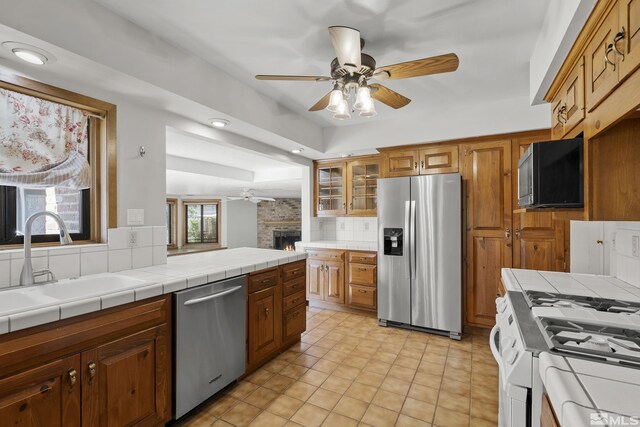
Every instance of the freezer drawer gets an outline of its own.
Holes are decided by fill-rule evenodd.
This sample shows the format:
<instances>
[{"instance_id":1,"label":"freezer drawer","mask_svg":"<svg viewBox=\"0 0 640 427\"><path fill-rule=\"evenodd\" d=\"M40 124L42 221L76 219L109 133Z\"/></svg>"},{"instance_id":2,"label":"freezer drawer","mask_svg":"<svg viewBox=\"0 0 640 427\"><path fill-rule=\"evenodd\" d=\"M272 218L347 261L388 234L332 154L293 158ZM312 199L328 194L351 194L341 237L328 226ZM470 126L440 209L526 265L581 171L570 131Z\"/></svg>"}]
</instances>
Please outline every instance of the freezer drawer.
<instances>
[{"instance_id":1,"label":"freezer drawer","mask_svg":"<svg viewBox=\"0 0 640 427\"><path fill-rule=\"evenodd\" d=\"M246 356L245 352L246 316L246 281L245 276L234 278L178 292L174 295L175 331L174 347L175 409L174 418L179 418L201 403L244 374Z\"/></svg>"}]
</instances>

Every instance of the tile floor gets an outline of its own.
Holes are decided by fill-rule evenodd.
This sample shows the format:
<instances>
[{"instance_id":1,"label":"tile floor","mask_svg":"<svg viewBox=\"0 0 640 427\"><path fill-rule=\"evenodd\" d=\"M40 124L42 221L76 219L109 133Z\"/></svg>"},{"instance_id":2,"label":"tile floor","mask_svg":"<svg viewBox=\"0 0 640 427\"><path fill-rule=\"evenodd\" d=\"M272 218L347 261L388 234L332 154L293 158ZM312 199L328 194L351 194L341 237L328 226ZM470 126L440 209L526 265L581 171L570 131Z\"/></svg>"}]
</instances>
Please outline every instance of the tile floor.
<instances>
[{"instance_id":1,"label":"tile floor","mask_svg":"<svg viewBox=\"0 0 640 427\"><path fill-rule=\"evenodd\" d=\"M474 331L457 342L444 337L394 328L379 327L375 318L353 314L312 308L307 310L307 331L300 342L205 405L176 425L185 426L324 426L457 426L474 427L497 426L498 402L497 366L490 352L487 335L482 331Z\"/></svg>"}]
</instances>

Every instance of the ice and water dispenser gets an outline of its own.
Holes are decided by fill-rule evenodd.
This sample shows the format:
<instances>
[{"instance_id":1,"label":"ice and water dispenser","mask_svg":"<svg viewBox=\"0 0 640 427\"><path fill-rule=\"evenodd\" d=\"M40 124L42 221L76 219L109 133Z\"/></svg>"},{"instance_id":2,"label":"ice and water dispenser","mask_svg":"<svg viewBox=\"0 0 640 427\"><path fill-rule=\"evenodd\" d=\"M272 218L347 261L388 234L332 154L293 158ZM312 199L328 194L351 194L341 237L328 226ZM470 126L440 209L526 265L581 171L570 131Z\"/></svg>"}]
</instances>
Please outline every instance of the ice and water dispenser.
<instances>
[{"instance_id":1,"label":"ice and water dispenser","mask_svg":"<svg viewBox=\"0 0 640 427\"><path fill-rule=\"evenodd\" d=\"M383 228L384 236L384 255L399 256L403 256L403 228Z\"/></svg>"}]
</instances>

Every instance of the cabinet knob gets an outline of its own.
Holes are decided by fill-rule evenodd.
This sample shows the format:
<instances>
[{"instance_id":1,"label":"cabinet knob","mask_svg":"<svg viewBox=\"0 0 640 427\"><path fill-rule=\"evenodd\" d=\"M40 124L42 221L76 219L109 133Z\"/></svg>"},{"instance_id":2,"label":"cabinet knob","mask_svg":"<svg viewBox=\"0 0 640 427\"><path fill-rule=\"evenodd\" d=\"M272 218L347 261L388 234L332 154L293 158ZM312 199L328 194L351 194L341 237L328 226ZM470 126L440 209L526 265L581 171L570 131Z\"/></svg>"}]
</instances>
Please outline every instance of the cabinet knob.
<instances>
[{"instance_id":1,"label":"cabinet knob","mask_svg":"<svg viewBox=\"0 0 640 427\"><path fill-rule=\"evenodd\" d=\"M95 362L91 361L88 363L89 379L88 383L91 384L92 384L94 378L96 373L96 366Z\"/></svg>"},{"instance_id":2,"label":"cabinet knob","mask_svg":"<svg viewBox=\"0 0 640 427\"><path fill-rule=\"evenodd\" d=\"M424 169L425 165L425 163L423 159L421 162L421 169Z\"/></svg>"},{"instance_id":3,"label":"cabinet knob","mask_svg":"<svg viewBox=\"0 0 640 427\"><path fill-rule=\"evenodd\" d=\"M267 318L269 314L270 310L267 306L265 309L265 318Z\"/></svg>"},{"instance_id":4,"label":"cabinet knob","mask_svg":"<svg viewBox=\"0 0 640 427\"><path fill-rule=\"evenodd\" d=\"M70 390L73 389L73 388L77 382L77 373L76 369L72 368L70 368L67 372L70 384Z\"/></svg>"},{"instance_id":5,"label":"cabinet knob","mask_svg":"<svg viewBox=\"0 0 640 427\"><path fill-rule=\"evenodd\" d=\"M414 169L416 169L417 171L418 167L418 162L414 162Z\"/></svg>"},{"instance_id":6,"label":"cabinet knob","mask_svg":"<svg viewBox=\"0 0 640 427\"><path fill-rule=\"evenodd\" d=\"M508 240L511 238L511 230L510 228L506 228L504 234L505 232L505 239Z\"/></svg>"}]
</instances>

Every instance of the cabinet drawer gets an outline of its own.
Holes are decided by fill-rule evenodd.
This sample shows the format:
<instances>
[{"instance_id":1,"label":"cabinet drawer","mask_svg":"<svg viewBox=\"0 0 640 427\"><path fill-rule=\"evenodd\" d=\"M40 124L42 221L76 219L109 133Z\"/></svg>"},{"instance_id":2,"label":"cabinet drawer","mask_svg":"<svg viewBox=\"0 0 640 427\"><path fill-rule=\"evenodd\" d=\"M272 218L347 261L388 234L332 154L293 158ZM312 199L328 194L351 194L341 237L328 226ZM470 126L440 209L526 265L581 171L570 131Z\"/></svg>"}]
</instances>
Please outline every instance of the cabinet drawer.
<instances>
[{"instance_id":1,"label":"cabinet drawer","mask_svg":"<svg viewBox=\"0 0 640 427\"><path fill-rule=\"evenodd\" d=\"M300 305L295 308L290 310L284 314L283 323L283 343L293 338L299 338L299 335L306 330L306 305Z\"/></svg>"},{"instance_id":2,"label":"cabinet drawer","mask_svg":"<svg viewBox=\"0 0 640 427\"><path fill-rule=\"evenodd\" d=\"M266 270L262 270L258 272L252 273L249 276L249 280L248 293L253 293L279 284L279 269L276 267L271 269Z\"/></svg>"},{"instance_id":3,"label":"cabinet drawer","mask_svg":"<svg viewBox=\"0 0 640 427\"><path fill-rule=\"evenodd\" d=\"M373 252L349 252L348 257L349 262L352 263L369 264L376 265L377 261L377 253Z\"/></svg>"},{"instance_id":4,"label":"cabinet drawer","mask_svg":"<svg viewBox=\"0 0 640 427\"><path fill-rule=\"evenodd\" d=\"M348 280L349 284L363 285L368 286L375 286L377 282L377 267L374 265L361 264L353 263L349 263Z\"/></svg>"},{"instance_id":5,"label":"cabinet drawer","mask_svg":"<svg viewBox=\"0 0 640 427\"><path fill-rule=\"evenodd\" d=\"M345 259L345 251L318 250L314 249L308 249L307 252L309 258L313 259L317 259L333 261L340 261Z\"/></svg>"},{"instance_id":6,"label":"cabinet drawer","mask_svg":"<svg viewBox=\"0 0 640 427\"><path fill-rule=\"evenodd\" d=\"M306 301L305 296L304 290L283 298L283 310L285 311L295 307L298 305L302 304Z\"/></svg>"},{"instance_id":7,"label":"cabinet drawer","mask_svg":"<svg viewBox=\"0 0 640 427\"><path fill-rule=\"evenodd\" d=\"M349 305L356 307L367 309L376 309L377 298L376 297L376 289L372 287L352 285L349 285Z\"/></svg>"},{"instance_id":8,"label":"cabinet drawer","mask_svg":"<svg viewBox=\"0 0 640 427\"><path fill-rule=\"evenodd\" d=\"M283 285L283 296L286 297L300 291L304 291L305 287L305 277L303 277L293 280Z\"/></svg>"},{"instance_id":9,"label":"cabinet drawer","mask_svg":"<svg viewBox=\"0 0 640 427\"><path fill-rule=\"evenodd\" d=\"M302 260L282 266L282 279L283 283L293 280L298 278L305 277L306 273L306 261Z\"/></svg>"}]
</instances>

